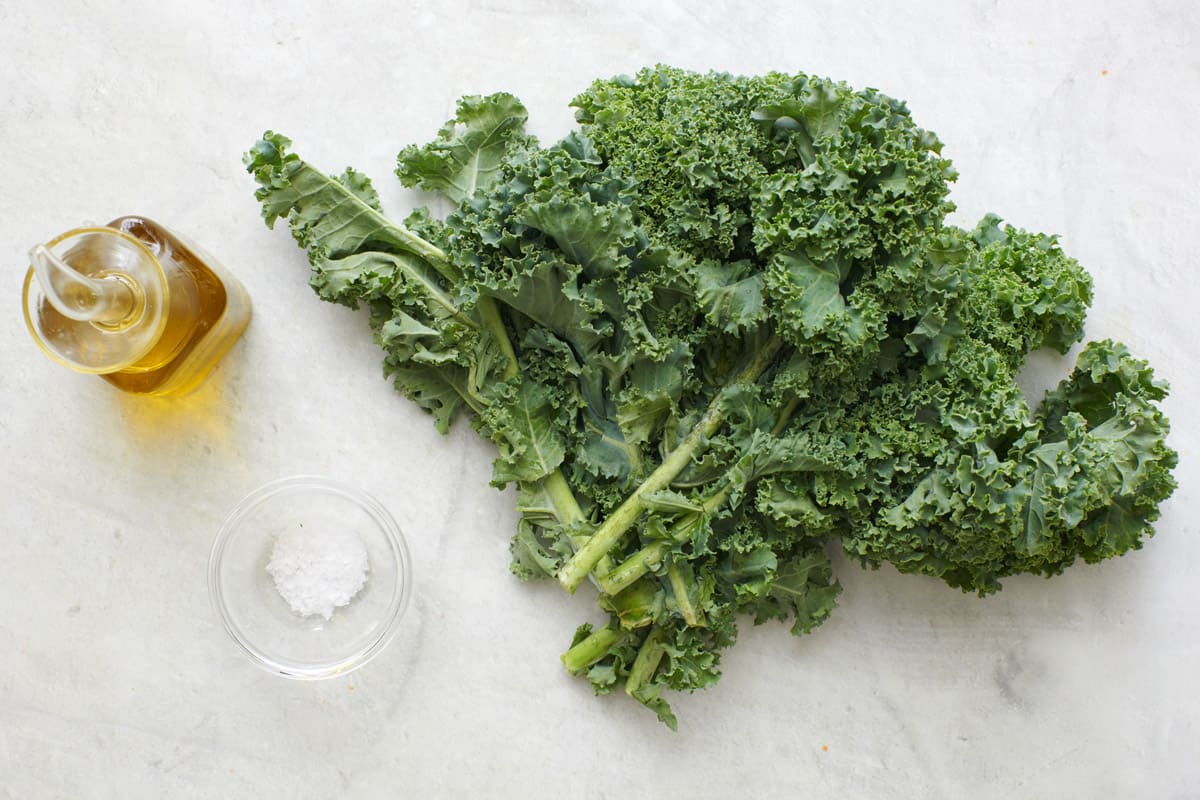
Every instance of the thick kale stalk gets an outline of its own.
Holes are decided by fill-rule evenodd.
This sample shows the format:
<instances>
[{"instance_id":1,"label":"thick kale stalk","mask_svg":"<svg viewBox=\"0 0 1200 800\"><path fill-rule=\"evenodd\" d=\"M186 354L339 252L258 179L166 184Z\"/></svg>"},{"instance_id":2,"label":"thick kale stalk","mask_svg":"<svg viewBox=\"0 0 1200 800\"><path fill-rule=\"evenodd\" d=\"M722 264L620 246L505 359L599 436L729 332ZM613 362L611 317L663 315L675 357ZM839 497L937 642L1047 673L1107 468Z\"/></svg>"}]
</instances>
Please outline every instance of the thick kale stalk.
<instances>
[{"instance_id":1,"label":"thick kale stalk","mask_svg":"<svg viewBox=\"0 0 1200 800\"><path fill-rule=\"evenodd\" d=\"M680 613L689 624L701 624L702 615L691 604L692 588L684 578L679 562L668 561L668 557L675 549L692 541L698 531L703 530L734 496L745 492L749 484L763 476L765 472L748 472L745 463L741 463L718 481L717 488L703 498L669 510L682 511L672 523L664 536L642 547L617 566L598 576L598 585L605 594L617 595L650 573L658 571L665 565L673 593L681 602ZM830 468L828 462L816 462L810 453L790 450L784 459L759 459L761 465L773 464L799 468L820 469ZM799 405L799 399L794 397L778 412L769 435L776 438L784 431ZM745 453L742 462L752 461L754 453ZM776 439L773 444L778 451L783 443Z\"/></svg>"},{"instance_id":2,"label":"thick kale stalk","mask_svg":"<svg viewBox=\"0 0 1200 800\"><path fill-rule=\"evenodd\" d=\"M672 481L702 452L707 442L720 428L724 420L724 405L725 397L722 392L708 407L699 421L678 446L665 455L659 465L633 492L588 538L558 573L559 582L572 593L602 559L620 540L646 508L646 497L668 488ZM748 364L738 373L730 387L756 381L773 362L782 345L778 338L772 338L756 349Z\"/></svg>"}]
</instances>

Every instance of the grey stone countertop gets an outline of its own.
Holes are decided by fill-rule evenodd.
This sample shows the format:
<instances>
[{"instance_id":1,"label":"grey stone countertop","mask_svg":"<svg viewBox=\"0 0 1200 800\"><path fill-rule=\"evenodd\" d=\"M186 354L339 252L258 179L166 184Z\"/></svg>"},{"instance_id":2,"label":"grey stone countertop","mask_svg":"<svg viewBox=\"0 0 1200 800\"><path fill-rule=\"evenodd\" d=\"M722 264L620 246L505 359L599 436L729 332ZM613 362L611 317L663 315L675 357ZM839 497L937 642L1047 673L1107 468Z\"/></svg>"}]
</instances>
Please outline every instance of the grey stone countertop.
<instances>
[{"instance_id":1,"label":"grey stone countertop","mask_svg":"<svg viewBox=\"0 0 1200 800\"><path fill-rule=\"evenodd\" d=\"M1200 13L1193 2L673 2L478 0L294 4L58 0L0 5L0 250L7 307L0 328L0 797L485 797L1200 798L1200 539L1195 536L1198 304ZM240 156L266 128L287 132L307 159L337 172L350 163L374 178L385 208L397 218L424 200L391 177L399 146L429 140L462 94L510 90L528 105L532 132L553 141L574 124L569 100L592 81L658 63L747 74L776 70L826 75L906 99L918 123L938 133L959 171L954 220L968 226L991 210L1022 227L1054 233L1096 279L1087 338L1120 338L1167 379L1180 486L1143 551L1052 579L1016 577L986 600L888 568L866 572L841 555L833 563L846 592L828 624L799 640L778 624L744 625L717 687L672 699L682 726L673 734L624 696L599 697L563 671L558 657L579 622L598 619L592 595L516 581L506 569L515 495L488 487L492 449L463 424L444 437L385 381L364 314L316 301L307 285L306 261L283 228L265 229ZM233 645L214 614L205 584L209 549L225 514L254 486L293 473L319 473L356 483L380 498L407 532L417 582L399 635L379 657L349 676L318 682L289 681L255 668ZM207 383L185 401L144 401L50 362L31 342L18 307L28 248L68 228L129 213L146 214L196 239L241 279L254 299L254 322ZM1061 358L1039 358L1022 381L1048 386L1069 368Z\"/></svg>"}]
</instances>

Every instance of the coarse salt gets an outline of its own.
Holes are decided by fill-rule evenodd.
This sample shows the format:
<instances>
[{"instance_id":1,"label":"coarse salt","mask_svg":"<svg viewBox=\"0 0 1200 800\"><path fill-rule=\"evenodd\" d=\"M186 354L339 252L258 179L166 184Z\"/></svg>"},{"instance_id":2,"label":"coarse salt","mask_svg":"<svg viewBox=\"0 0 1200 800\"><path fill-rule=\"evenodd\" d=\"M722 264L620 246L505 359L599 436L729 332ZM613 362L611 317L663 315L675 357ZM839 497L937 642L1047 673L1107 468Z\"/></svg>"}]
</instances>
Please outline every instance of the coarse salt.
<instances>
[{"instance_id":1,"label":"coarse salt","mask_svg":"<svg viewBox=\"0 0 1200 800\"><path fill-rule=\"evenodd\" d=\"M304 617L319 615L330 620L336 608L348 605L366 584L369 571L368 553L360 538L351 530L306 531L303 527L283 532L277 537L266 569L273 579L276 589L294 612Z\"/></svg>"}]
</instances>

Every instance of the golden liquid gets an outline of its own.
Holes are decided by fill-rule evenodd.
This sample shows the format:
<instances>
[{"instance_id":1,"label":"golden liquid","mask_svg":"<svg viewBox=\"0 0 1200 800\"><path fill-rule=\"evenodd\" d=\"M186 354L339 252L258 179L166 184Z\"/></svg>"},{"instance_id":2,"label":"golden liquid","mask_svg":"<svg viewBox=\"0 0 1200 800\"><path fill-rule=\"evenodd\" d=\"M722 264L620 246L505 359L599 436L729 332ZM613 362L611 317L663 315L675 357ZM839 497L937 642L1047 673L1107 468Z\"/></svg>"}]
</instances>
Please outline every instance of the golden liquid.
<instances>
[{"instance_id":1,"label":"golden liquid","mask_svg":"<svg viewBox=\"0 0 1200 800\"><path fill-rule=\"evenodd\" d=\"M137 238L157 257L166 274L170 290L170 303L162 336L146 356L125 369L100 376L126 392L150 395L183 394L197 387L245 329L250 317L249 299L241 285L214 263L201 258L194 249L157 223L142 217L128 216L115 220L107 225Z\"/></svg>"}]
</instances>

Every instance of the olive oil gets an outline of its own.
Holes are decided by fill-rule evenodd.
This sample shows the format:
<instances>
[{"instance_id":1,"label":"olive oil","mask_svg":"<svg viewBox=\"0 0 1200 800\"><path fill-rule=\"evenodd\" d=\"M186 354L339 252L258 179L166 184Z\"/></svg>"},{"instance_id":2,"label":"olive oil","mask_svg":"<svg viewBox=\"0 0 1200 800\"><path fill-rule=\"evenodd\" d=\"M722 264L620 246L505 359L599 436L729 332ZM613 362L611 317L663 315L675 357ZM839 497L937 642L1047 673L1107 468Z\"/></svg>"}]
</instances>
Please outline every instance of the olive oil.
<instances>
[{"instance_id":1,"label":"olive oil","mask_svg":"<svg viewBox=\"0 0 1200 800\"><path fill-rule=\"evenodd\" d=\"M164 265L172 289L170 307L160 343L148 355L125 370L102 376L109 382L126 391L145 394L183 394L196 388L236 341L249 323L251 311L250 300L241 284L211 259L202 258L194 248L161 226L143 217L128 216L112 221L108 226L131 234L144 244Z\"/></svg>"},{"instance_id":2,"label":"olive oil","mask_svg":"<svg viewBox=\"0 0 1200 800\"><path fill-rule=\"evenodd\" d=\"M141 395L180 395L195 389L242 334L251 317L250 300L241 283L195 246L151 219L127 215L110 222L106 227L74 230L33 251L34 264L26 280L26 320L35 339L51 357L79 371L95 373L122 390Z\"/></svg>"}]
</instances>

